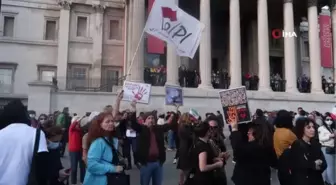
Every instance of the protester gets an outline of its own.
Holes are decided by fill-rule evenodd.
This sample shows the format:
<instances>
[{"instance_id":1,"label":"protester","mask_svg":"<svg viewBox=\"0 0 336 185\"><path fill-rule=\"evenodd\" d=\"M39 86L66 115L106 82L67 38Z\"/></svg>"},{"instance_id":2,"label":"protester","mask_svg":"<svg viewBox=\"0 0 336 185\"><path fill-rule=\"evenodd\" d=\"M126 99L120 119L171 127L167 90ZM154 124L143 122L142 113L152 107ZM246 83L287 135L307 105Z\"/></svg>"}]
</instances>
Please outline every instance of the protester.
<instances>
[{"instance_id":1,"label":"protester","mask_svg":"<svg viewBox=\"0 0 336 185\"><path fill-rule=\"evenodd\" d=\"M113 157L117 157L119 156L114 156L111 148L105 140L106 139L117 148L118 146L118 139L114 137L115 129L114 125L113 116L109 113L102 113L91 123L87 141L87 145L89 149L87 157L87 168L85 177L83 185L89 185L93 184L98 185L107 185L107 180L106 173L120 173L124 170L123 166L116 165L112 164Z\"/></svg>"},{"instance_id":2,"label":"protester","mask_svg":"<svg viewBox=\"0 0 336 185\"><path fill-rule=\"evenodd\" d=\"M234 169L232 178L233 182L237 185L270 185L271 173L270 167L276 167L276 155L272 145L270 143L268 136L267 130L260 124L250 124L248 128L247 137L247 141L244 141L243 133L238 130L238 123L236 122L231 123L232 128L231 139L231 143L233 150L236 163Z\"/></svg>"},{"instance_id":3,"label":"protester","mask_svg":"<svg viewBox=\"0 0 336 185\"><path fill-rule=\"evenodd\" d=\"M40 131L37 150L35 154L34 152L35 140L38 133L37 129L29 126L30 122L26 109L20 100L13 100L5 106L1 115L0 116L0 145L2 149L0 151L0 185L25 185L29 182L32 183L32 181L42 184L46 184L46 175L45 173L48 169L46 161L47 153L48 152L46 138L44 132ZM32 163L33 157L34 155L34 163ZM33 173L30 173L31 169Z\"/></svg>"},{"instance_id":4,"label":"protester","mask_svg":"<svg viewBox=\"0 0 336 185\"><path fill-rule=\"evenodd\" d=\"M285 110L280 110L277 114L276 119L275 117L274 123L276 128L273 137L273 142L275 151L277 156L279 160L278 171L278 178L281 185L286 185L290 184L290 176L289 172L287 168L287 164L288 162L286 156L286 152L283 156L284 151L289 148L292 144L297 138L295 134L292 132L293 126L292 120L293 120L291 113Z\"/></svg>"},{"instance_id":5,"label":"protester","mask_svg":"<svg viewBox=\"0 0 336 185\"><path fill-rule=\"evenodd\" d=\"M56 119L56 125L62 127L64 131L63 137L62 140L61 152L61 156L64 156L64 154L68 140L68 130L71 123L71 119L72 119L69 115L69 109L68 107L64 107L62 113L59 114Z\"/></svg>"},{"instance_id":6,"label":"protester","mask_svg":"<svg viewBox=\"0 0 336 185\"><path fill-rule=\"evenodd\" d=\"M124 166L119 164L114 164L114 161L119 157L115 149L118 148L118 139L116 136L116 114L119 110L120 101L122 100L123 96L123 92L118 94L116 102L116 106L112 113L107 111L100 113L97 117L93 119L89 129L87 141L87 145L89 149L87 156L87 168L83 185L93 185L91 184L100 185L107 185L107 174L113 174L115 175L124 171Z\"/></svg>"},{"instance_id":7,"label":"protester","mask_svg":"<svg viewBox=\"0 0 336 185\"><path fill-rule=\"evenodd\" d=\"M48 167L46 178L47 178L47 184L50 185L63 185L67 183L68 183L68 179L70 175L70 169L65 169L62 164L61 159L60 151L61 145L61 140L63 136L63 132L64 132L61 127L55 126L50 127L45 129L45 133L47 138L47 144L49 152L47 157Z\"/></svg>"},{"instance_id":8,"label":"protester","mask_svg":"<svg viewBox=\"0 0 336 185\"><path fill-rule=\"evenodd\" d=\"M205 122L209 124L210 128L209 132L210 132L209 138L209 142L213 151L214 155L216 158L220 158L224 163L225 166L226 162L230 155L227 151L224 141L225 137L224 139L221 129L219 127L219 122L218 118L214 115L212 115L207 118ZM223 168L216 170L215 177L214 175L215 180L215 184L220 185L225 185L227 184L227 180L226 173L224 166L223 167Z\"/></svg>"},{"instance_id":9,"label":"protester","mask_svg":"<svg viewBox=\"0 0 336 185\"><path fill-rule=\"evenodd\" d=\"M80 176L80 181L82 184L84 179L85 173L85 166L83 161L82 160L82 131L80 127L80 119L75 117L69 129L69 142L68 149L70 158L71 170L71 183L73 184L77 184L77 172L78 166L79 164Z\"/></svg>"},{"instance_id":10,"label":"protester","mask_svg":"<svg viewBox=\"0 0 336 185\"><path fill-rule=\"evenodd\" d=\"M162 125L156 125L155 116L154 118L153 112L148 112L143 115L144 122L141 126L137 121L132 121L131 127L139 134L137 138L137 146L136 153L137 159L141 166L140 171L140 185L149 185L151 179L153 185L161 185L163 180L163 168L162 166L166 159L166 156L164 142L164 133L171 129L176 123L171 123L174 115L173 113L168 122L168 124ZM136 107L134 101L131 106L135 111ZM132 116L132 120L135 119L135 112L130 116Z\"/></svg>"},{"instance_id":11,"label":"protester","mask_svg":"<svg viewBox=\"0 0 336 185\"><path fill-rule=\"evenodd\" d=\"M84 135L83 134L82 141L82 159L85 164L87 164L87 155L89 147L87 144L88 131L90 126L93 121L100 113L96 111L97 112L92 112L86 120L86 122L82 122L84 120L81 120L81 127Z\"/></svg>"},{"instance_id":12,"label":"protester","mask_svg":"<svg viewBox=\"0 0 336 185\"><path fill-rule=\"evenodd\" d=\"M120 124L119 129L121 130L123 139L123 153L124 157L126 157L128 163L127 165L127 169L132 169L132 157L131 153L133 153L133 159L134 165L138 166L136 158L136 139L137 135L136 131L131 128L132 122L137 120L132 120L130 111L129 110L125 110L123 114L122 121Z\"/></svg>"},{"instance_id":13,"label":"protester","mask_svg":"<svg viewBox=\"0 0 336 185\"><path fill-rule=\"evenodd\" d=\"M315 136L315 123L311 120L307 118L298 118L294 130L294 131L298 139L292 144L291 148L292 162L291 160L292 166L291 172L292 174L292 184L299 185L324 185L324 182L322 176L323 171L327 168L327 165L319 143L313 139Z\"/></svg>"},{"instance_id":14,"label":"protester","mask_svg":"<svg viewBox=\"0 0 336 185\"><path fill-rule=\"evenodd\" d=\"M183 185L185 183L185 179L190 171L192 166L191 154L191 150L193 145L194 135L193 129L192 122L188 113L184 113L179 119L178 124L178 133L180 144L178 149L180 154L179 156L179 160L177 162L177 167L180 171L179 176L179 185Z\"/></svg>"},{"instance_id":15,"label":"protester","mask_svg":"<svg viewBox=\"0 0 336 185\"><path fill-rule=\"evenodd\" d=\"M327 116L324 121L322 125L318 129L319 142L321 143L322 147L322 151L326 160L327 165L327 169L324 171L323 175L324 181L330 185L334 185L336 184L335 175L335 147L335 123L330 116Z\"/></svg>"},{"instance_id":16,"label":"protester","mask_svg":"<svg viewBox=\"0 0 336 185\"><path fill-rule=\"evenodd\" d=\"M30 120L30 126L34 127L35 128L39 128L40 124L39 126L38 120L36 120L36 112L33 110L29 110L28 112Z\"/></svg>"},{"instance_id":17,"label":"protester","mask_svg":"<svg viewBox=\"0 0 336 185\"><path fill-rule=\"evenodd\" d=\"M190 179L186 179L188 184L197 185L203 185L205 184L210 185L214 185L215 183L214 174L215 170L222 168L224 165L223 161L215 156L212 149L210 144L208 143L209 139L210 133L209 134L210 127L208 123L199 123L194 129L194 133L197 138L194 145L193 152L193 160L194 158L192 170L193 175L192 180ZM191 181L193 182L188 182L189 181Z\"/></svg>"}]
</instances>

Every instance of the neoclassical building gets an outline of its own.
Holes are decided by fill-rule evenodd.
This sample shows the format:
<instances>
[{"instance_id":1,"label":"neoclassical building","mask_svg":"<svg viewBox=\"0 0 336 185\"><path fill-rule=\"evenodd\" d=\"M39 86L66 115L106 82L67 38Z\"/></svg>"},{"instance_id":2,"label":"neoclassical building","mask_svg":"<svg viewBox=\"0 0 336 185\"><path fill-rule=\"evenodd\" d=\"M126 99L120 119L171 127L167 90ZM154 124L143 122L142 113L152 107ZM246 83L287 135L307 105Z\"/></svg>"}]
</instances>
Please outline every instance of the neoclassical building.
<instances>
[{"instance_id":1,"label":"neoclassical building","mask_svg":"<svg viewBox=\"0 0 336 185\"><path fill-rule=\"evenodd\" d=\"M274 72L281 73L282 78L286 80L286 92L297 92L297 77L304 73L307 74L307 65L302 69L302 61L308 62L308 75L311 79L311 90L314 94L322 92L321 79L323 72L321 69L321 59L318 17L322 6L327 5L333 6L326 1L308 0L297 1L285 0L253 0L249 1L237 0L214 1L202 0L180 0L179 5L184 10L197 18L206 25L197 56L193 60L177 57L173 48L168 46L166 54L167 78L167 83L170 84L178 85L178 77L177 73L179 65L184 64L199 71L201 78L200 88L212 88L211 81L211 70L218 68L226 69L230 73L231 79L231 87L237 87L242 85L242 74L247 72L258 74L260 79L259 86L259 91L270 91L270 73ZM127 39L129 39L127 50L127 61L129 65L134 53L134 47L140 39L141 33L145 23L146 11L146 3L143 1L131 1L129 4L128 14L131 19L128 22L129 30ZM142 69L148 62L146 56L146 49L142 43L136 56L135 63L131 70L130 80L140 81L144 81ZM298 37L286 38L278 40L271 37L271 30L280 28L286 32L293 32L297 33ZM308 18L302 29L302 17ZM308 47L306 45L308 39L310 41ZM332 75L329 71L328 76Z\"/></svg>"},{"instance_id":2,"label":"neoclassical building","mask_svg":"<svg viewBox=\"0 0 336 185\"><path fill-rule=\"evenodd\" d=\"M181 8L198 19L206 25L199 49L194 59L178 57L171 46L166 46L163 54L148 53L149 44L147 35L141 39L150 1L144 0L96 0L92 1L76 0L43 0L35 1L3 0L0 33L0 75L6 76L4 85L8 90L1 92L0 97L17 97L29 100L28 107L41 112L59 110L65 106L69 106L76 112L94 111L115 98L115 91L122 82L124 75L129 81L144 82L144 69L153 65L165 65L167 70L166 84L178 86L178 69L181 64L200 73L201 83L198 88L184 88L185 104L182 109L196 108L202 112L219 110L218 90L213 89L211 82L211 73L214 68L229 71L231 88L242 86L242 74L247 73L257 74L260 78L258 91L248 91L251 112L257 108L272 109L284 108L293 110L300 105L309 111L321 106L322 111L327 111L335 102L335 96L323 94L320 76L324 74L321 68L321 59L318 17L323 6L328 4L336 21L335 2L311 0L183 0L177 1ZM164 105L164 87L153 87L150 105L140 105L141 109L156 109L162 112L170 108ZM285 92L273 92L270 86L270 73L280 73L285 82ZM299 93L297 87L297 77L307 72L311 80L311 94ZM296 32L298 37L285 38L275 40L270 34L273 29L279 29L289 32ZM44 81L49 81L54 76L57 80L57 89ZM133 66L129 66L139 43ZM333 22L333 30L336 30L336 23ZM310 67L301 67L305 56L304 65ZM307 17L303 25L302 17ZM83 105L89 102L90 108ZM336 31L332 32L336 39ZM307 48L305 40L309 40ZM125 74L129 69L131 74ZM304 24L305 29L301 29ZM213 105L210 109L209 104Z\"/></svg>"},{"instance_id":3,"label":"neoclassical building","mask_svg":"<svg viewBox=\"0 0 336 185\"><path fill-rule=\"evenodd\" d=\"M43 81L51 81L53 77L57 77L59 89L73 89L78 87L93 86L98 86L106 81L120 77L123 72L124 61L125 37L125 2L121 0L94 0L90 1L78 0L3 0L1 9L0 20L0 105L5 103L14 98L18 98L27 102L28 94L28 83L36 80Z\"/></svg>"}]
</instances>

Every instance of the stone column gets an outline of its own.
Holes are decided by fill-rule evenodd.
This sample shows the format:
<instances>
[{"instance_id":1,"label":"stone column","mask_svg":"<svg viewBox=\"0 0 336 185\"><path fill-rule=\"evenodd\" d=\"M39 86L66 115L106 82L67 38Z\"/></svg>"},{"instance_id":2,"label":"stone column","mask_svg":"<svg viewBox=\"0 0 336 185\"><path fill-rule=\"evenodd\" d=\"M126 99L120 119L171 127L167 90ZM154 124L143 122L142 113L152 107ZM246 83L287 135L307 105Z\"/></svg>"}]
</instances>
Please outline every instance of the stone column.
<instances>
[{"instance_id":1,"label":"stone column","mask_svg":"<svg viewBox=\"0 0 336 185\"><path fill-rule=\"evenodd\" d=\"M199 63L201 82L198 87L201 88L211 89L213 87L211 83L211 64L212 60L211 49L211 21L210 2L212 0L200 0L200 22L204 23L205 27L202 34L200 43L199 56L200 65Z\"/></svg>"},{"instance_id":2,"label":"stone column","mask_svg":"<svg viewBox=\"0 0 336 185\"><path fill-rule=\"evenodd\" d=\"M92 5L95 11L95 18L93 38L93 55L92 76L94 79L94 86L99 87L100 85L100 81L102 80L98 80L102 77L102 63L103 43L103 31L104 13L104 9L105 7L101 5Z\"/></svg>"},{"instance_id":3,"label":"stone column","mask_svg":"<svg viewBox=\"0 0 336 185\"><path fill-rule=\"evenodd\" d=\"M239 87L242 85L242 74L241 53L241 42L240 13L239 0L230 0L230 53L230 78L231 76L230 88L234 88Z\"/></svg>"},{"instance_id":4,"label":"stone column","mask_svg":"<svg viewBox=\"0 0 336 185\"><path fill-rule=\"evenodd\" d=\"M295 41L296 37L287 37L289 38L284 38L284 55L285 55L284 59L285 63L285 72L286 88L286 92L290 92L294 93L298 92L297 87L297 81L296 66ZM287 32L294 32L294 25L293 0L284 0L284 8L283 6L284 12L283 11L284 16L284 31Z\"/></svg>"},{"instance_id":5,"label":"stone column","mask_svg":"<svg viewBox=\"0 0 336 185\"><path fill-rule=\"evenodd\" d=\"M333 53L334 69L334 75L333 80L334 78L334 83L336 83L336 5L333 5L332 10L332 32L333 36L332 34L333 40ZM336 91L336 84L335 86L335 93Z\"/></svg>"},{"instance_id":6,"label":"stone column","mask_svg":"<svg viewBox=\"0 0 336 185\"><path fill-rule=\"evenodd\" d=\"M63 0L59 2L60 7L61 5L60 16L59 25L58 48L57 70L57 74L58 88L61 89L65 89L66 87L66 82L68 62L68 46L69 42L70 22L70 10L71 2L64 0Z\"/></svg>"},{"instance_id":7,"label":"stone column","mask_svg":"<svg viewBox=\"0 0 336 185\"><path fill-rule=\"evenodd\" d=\"M133 58L132 52L133 54L132 45L132 35L133 17L133 3L130 1L128 1L128 5L127 20L127 34L126 38L125 38L127 42L126 55L126 65L124 67L124 75L126 75L128 69L131 62L132 56Z\"/></svg>"},{"instance_id":8,"label":"stone column","mask_svg":"<svg viewBox=\"0 0 336 185\"><path fill-rule=\"evenodd\" d=\"M131 67L130 71L130 75L129 73L126 79L135 82L144 82L144 57L145 53L144 42L144 38L140 38L143 32L145 24L145 0L134 0L130 2L133 3L133 13L132 20L133 18L132 35L132 41L131 45L132 49L132 53L130 55L131 61L135 53L135 58L132 66L128 66ZM136 48L139 42L141 42L140 43L138 51L136 51Z\"/></svg>"},{"instance_id":9,"label":"stone column","mask_svg":"<svg viewBox=\"0 0 336 185\"><path fill-rule=\"evenodd\" d=\"M179 57L178 54L177 56L175 47L168 45L167 48L167 78L166 85L180 86L178 79L178 74L179 76L178 69L181 63L180 55ZM175 0L175 2L177 5L179 4L179 0Z\"/></svg>"},{"instance_id":10,"label":"stone column","mask_svg":"<svg viewBox=\"0 0 336 185\"><path fill-rule=\"evenodd\" d=\"M311 88L311 92L314 93L323 93L322 89L321 76L321 56L320 45L319 32L318 15L317 4L317 0L308 0L308 24L309 44L310 62L310 66Z\"/></svg>"},{"instance_id":11,"label":"stone column","mask_svg":"<svg viewBox=\"0 0 336 185\"><path fill-rule=\"evenodd\" d=\"M259 91L271 91L270 84L270 71L269 50L269 37L266 36L269 35L269 34L267 4L267 0L258 0L258 57L259 65L258 63L259 79Z\"/></svg>"}]
</instances>

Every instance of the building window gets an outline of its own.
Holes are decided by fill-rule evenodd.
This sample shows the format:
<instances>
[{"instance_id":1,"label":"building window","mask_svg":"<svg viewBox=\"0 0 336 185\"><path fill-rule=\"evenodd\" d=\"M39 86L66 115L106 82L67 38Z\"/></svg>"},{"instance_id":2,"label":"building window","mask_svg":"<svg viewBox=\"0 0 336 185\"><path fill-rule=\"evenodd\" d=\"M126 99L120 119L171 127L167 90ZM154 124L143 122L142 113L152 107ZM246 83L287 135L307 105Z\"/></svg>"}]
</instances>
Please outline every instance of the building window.
<instances>
[{"instance_id":1,"label":"building window","mask_svg":"<svg viewBox=\"0 0 336 185\"><path fill-rule=\"evenodd\" d=\"M87 26L88 26L87 22L87 20L88 22L87 17L82 16L78 16L77 19L77 37L87 37Z\"/></svg>"},{"instance_id":2,"label":"building window","mask_svg":"<svg viewBox=\"0 0 336 185\"><path fill-rule=\"evenodd\" d=\"M45 38L45 40L56 40L57 36L57 24L56 20L47 20L46 23Z\"/></svg>"},{"instance_id":3,"label":"building window","mask_svg":"<svg viewBox=\"0 0 336 185\"><path fill-rule=\"evenodd\" d=\"M117 86L122 84L121 79L120 81L121 72L121 68L117 67L105 67L103 73L102 83L101 86L106 88L105 90L108 92L112 92L112 90L113 86Z\"/></svg>"},{"instance_id":4,"label":"building window","mask_svg":"<svg viewBox=\"0 0 336 185\"><path fill-rule=\"evenodd\" d=\"M304 41L303 44L304 49L303 47L304 51L304 57L308 57L308 59L310 55L309 54L309 41Z\"/></svg>"},{"instance_id":5,"label":"building window","mask_svg":"<svg viewBox=\"0 0 336 185\"><path fill-rule=\"evenodd\" d=\"M3 36L8 37L13 37L14 35L14 24L15 18L12 16L4 16L4 24L3 28L4 28L3 32Z\"/></svg>"},{"instance_id":6,"label":"building window","mask_svg":"<svg viewBox=\"0 0 336 185\"><path fill-rule=\"evenodd\" d=\"M0 93L12 93L13 89L14 70L13 68L0 68Z\"/></svg>"},{"instance_id":7,"label":"building window","mask_svg":"<svg viewBox=\"0 0 336 185\"><path fill-rule=\"evenodd\" d=\"M67 81L67 85L68 89L77 90L79 90L79 88L89 87L90 85L88 79L88 73L89 69L88 66L82 65L74 65L69 67L69 71Z\"/></svg>"},{"instance_id":8,"label":"building window","mask_svg":"<svg viewBox=\"0 0 336 185\"><path fill-rule=\"evenodd\" d=\"M40 66L38 67L39 79L40 81L51 82L52 82L53 77L56 77L56 74L57 68L52 66L48 67L50 66Z\"/></svg>"},{"instance_id":9,"label":"building window","mask_svg":"<svg viewBox=\"0 0 336 185\"><path fill-rule=\"evenodd\" d=\"M119 25L120 21L118 20L110 20L109 35L109 40L121 40L121 34L120 23Z\"/></svg>"}]
</instances>

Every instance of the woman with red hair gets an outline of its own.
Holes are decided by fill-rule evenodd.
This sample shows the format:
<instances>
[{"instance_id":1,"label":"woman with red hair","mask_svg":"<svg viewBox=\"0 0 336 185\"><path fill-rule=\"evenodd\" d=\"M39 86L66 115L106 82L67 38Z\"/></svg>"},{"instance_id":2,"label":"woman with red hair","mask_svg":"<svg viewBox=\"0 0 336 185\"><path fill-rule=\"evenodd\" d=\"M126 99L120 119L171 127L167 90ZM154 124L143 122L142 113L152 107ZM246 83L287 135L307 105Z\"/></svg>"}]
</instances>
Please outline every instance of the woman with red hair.
<instances>
[{"instance_id":1,"label":"woman with red hair","mask_svg":"<svg viewBox=\"0 0 336 185\"><path fill-rule=\"evenodd\" d=\"M118 140L116 137L116 129L115 125L118 125L115 112L112 113L108 112L103 112L98 115L92 122L89 129L87 141L87 145L89 149L87 157L87 168L85 177L83 185L107 185L107 174L115 173L115 174L123 172L124 168L118 164L114 163L112 158L119 158L114 150L118 148ZM119 107L122 96L122 91L118 96L116 103L115 111L119 111Z\"/></svg>"}]
</instances>

